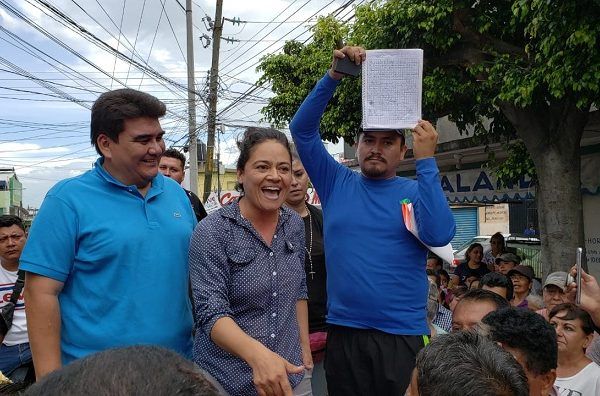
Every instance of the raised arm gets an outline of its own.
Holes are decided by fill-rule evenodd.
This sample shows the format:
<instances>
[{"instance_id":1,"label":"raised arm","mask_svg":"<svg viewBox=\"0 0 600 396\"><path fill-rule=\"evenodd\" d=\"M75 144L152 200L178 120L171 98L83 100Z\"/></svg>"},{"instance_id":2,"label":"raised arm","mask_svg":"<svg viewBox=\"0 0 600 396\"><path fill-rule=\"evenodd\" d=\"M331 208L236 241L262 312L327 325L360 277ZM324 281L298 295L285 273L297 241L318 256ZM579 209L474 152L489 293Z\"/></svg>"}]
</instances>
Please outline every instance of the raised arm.
<instances>
[{"instance_id":1,"label":"raised arm","mask_svg":"<svg viewBox=\"0 0 600 396\"><path fill-rule=\"evenodd\" d=\"M414 203L415 215L419 229L419 235L422 241L431 246L445 246L454 236L456 227L454 219L441 186L438 168L434 158L435 151L438 139L438 134L434 127L427 121L421 120L413 130L413 151L416 162L418 189L418 200Z\"/></svg>"},{"instance_id":2,"label":"raised arm","mask_svg":"<svg viewBox=\"0 0 600 396\"><path fill-rule=\"evenodd\" d=\"M316 85L301 105L290 123L290 129L299 154L303 164L322 201L327 201L332 180L336 177L337 172L347 169L332 158L326 150L321 140L319 129L321 119L327 105L331 99L339 82L344 75L334 72L331 68ZM341 58L348 57L359 64L365 59L365 52L363 48L357 47L345 47L341 50L334 50L333 58Z\"/></svg>"}]
</instances>

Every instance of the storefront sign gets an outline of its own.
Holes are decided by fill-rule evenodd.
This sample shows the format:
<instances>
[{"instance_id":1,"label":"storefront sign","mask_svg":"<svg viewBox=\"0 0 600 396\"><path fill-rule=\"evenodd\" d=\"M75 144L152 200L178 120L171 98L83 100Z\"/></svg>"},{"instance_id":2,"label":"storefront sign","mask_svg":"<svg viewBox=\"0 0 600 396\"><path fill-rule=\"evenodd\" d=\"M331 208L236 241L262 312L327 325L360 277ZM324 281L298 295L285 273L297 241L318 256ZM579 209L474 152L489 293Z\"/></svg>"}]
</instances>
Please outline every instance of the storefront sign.
<instances>
[{"instance_id":1,"label":"storefront sign","mask_svg":"<svg viewBox=\"0 0 600 396\"><path fill-rule=\"evenodd\" d=\"M504 199L514 199L533 198L535 191L534 185L529 177L521 177L518 182L511 184L506 187L502 187L495 176L492 175L490 171L482 169L473 169L441 174L441 182L442 188L449 202L497 202Z\"/></svg>"}]
</instances>

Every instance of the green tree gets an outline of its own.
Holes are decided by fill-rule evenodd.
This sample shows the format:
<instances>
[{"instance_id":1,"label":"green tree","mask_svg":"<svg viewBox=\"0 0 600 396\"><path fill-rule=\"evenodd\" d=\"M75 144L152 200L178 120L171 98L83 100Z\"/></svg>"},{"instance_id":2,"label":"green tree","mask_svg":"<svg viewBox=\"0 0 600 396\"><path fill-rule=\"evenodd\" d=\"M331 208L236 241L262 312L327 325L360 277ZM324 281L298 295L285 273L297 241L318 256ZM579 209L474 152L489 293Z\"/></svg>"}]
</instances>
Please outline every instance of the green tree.
<instances>
[{"instance_id":1,"label":"green tree","mask_svg":"<svg viewBox=\"0 0 600 396\"><path fill-rule=\"evenodd\" d=\"M379 48L423 48L425 55L423 86L424 118L431 119L446 115L463 131L470 125L477 134L491 140L519 136L535 167L544 269L546 273L567 268L573 263L575 248L583 244L583 220L580 187L580 141L586 124L600 112L592 111L600 96L600 3L596 0L561 1L555 0L477 0L473 1L445 0L432 1L391 0L377 1L357 8L355 22L348 27L329 19L320 20L315 27L315 39L311 44L288 43L285 53L266 57L258 68L264 72L262 80L271 83L276 96L263 111L267 119L280 124L288 122L303 99L329 64L332 46L340 39L372 49ZM351 136L360 123L360 83L358 79L344 79L321 123L323 138L333 139L337 136ZM529 158L523 158L523 170L530 170ZM487 119L494 120L487 129L483 121Z\"/></svg>"}]
</instances>

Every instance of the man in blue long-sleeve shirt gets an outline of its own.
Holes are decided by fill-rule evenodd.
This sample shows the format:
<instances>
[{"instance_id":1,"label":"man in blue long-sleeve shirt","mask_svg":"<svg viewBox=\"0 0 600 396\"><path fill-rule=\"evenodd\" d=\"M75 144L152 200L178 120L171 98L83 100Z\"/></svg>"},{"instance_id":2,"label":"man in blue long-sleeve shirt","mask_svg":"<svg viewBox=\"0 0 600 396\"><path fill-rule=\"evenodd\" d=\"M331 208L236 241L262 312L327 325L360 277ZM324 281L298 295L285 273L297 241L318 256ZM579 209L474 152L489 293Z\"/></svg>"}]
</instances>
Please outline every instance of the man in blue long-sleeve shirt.
<instances>
[{"instance_id":1,"label":"man in blue long-sleeve shirt","mask_svg":"<svg viewBox=\"0 0 600 396\"><path fill-rule=\"evenodd\" d=\"M438 168L433 157L439 135L428 121L420 121L413 131L417 181L396 176L396 170L407 150L404 137L400 131L360 131L357 153L361 174L352 171L335 161L327 152L322 143L319 132L320 119L342 76L330 69L305 100L291 122L290 128L302 161L319 194L324 214L324 242L327 266L328 309L329 335L325 368L330 395L402 395L407 388L417 352L424 344L423 336L429 334L426 319L427 277L425 271L427 248L406 229L402 218L401 201L407 199L413 204L421 241L431 246L443 246L451 240L455 231L455 222L440 185ZM345 47L334 52L334 57L341 58L346 56L359 65L365 58L365 50L359 47Z\"/></svg>"}]
</instances>

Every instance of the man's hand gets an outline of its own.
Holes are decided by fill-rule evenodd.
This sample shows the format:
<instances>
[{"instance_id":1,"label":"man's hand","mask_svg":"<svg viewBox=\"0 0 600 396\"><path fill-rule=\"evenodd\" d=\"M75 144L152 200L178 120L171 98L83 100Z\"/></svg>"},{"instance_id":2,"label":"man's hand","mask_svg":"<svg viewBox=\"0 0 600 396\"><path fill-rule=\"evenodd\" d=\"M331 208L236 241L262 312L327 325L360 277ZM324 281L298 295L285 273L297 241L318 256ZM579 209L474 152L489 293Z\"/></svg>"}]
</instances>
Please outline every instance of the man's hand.
<instances>
[{"instance_id":1,"label":"man's hand","mask_svg":"<svg viewBox=\"0 0 600 396\"><path fill-rule=\"evenodd\" d=\"M342 59L346 57L346 56L357 65L361 65L366 58L366 52L364 48L356 46L345 46L340 50L333 50L333 56L332 67L329 71L329 75L336 80L341 80L344 74L338 73L333 70L333 62L336 59Z\"/></svg>"},{"instance_id":2,"label":"man's hand","mask_svg":"<svg viewBox=\"0 0 600 396\"><path fill-rule=\"evenodd\" d=\"M581 274L577 274L576 266L573 266L570 271L571 276L574 278L578 275L582 277L581 282L581 308L589 313L597 326L600 326L600 287L597 281L593 276L588 274L582 269ZM577 286L575 282L567 285L567 297L571 302L575 302L575 299Z\"/></svg>"},{"instance_id":3,"label":"man's hand","mask_svg":"<svg viewBox=\"0 0 600 396\"><path fill-rule=\"evenodd\" d=\"M265 347L255 354L252 359L248 362L253 371L253 381L259 396L292 396L293 394L291 386L288 379L288 374L298 374L304 372L304 366L296 366L290 363L279 355L271 351Z\"/></svg>"},{"instance_id":4,"label":"man's hand","mask_svg":"<svg viewBox=\"0 0 600 396\"><path fill-rule=\"evenodd\" d=\"M416 160L424 158L433 157L436 149L438 138L438 133L429 121L420 120L417 125L413 130L413 153Z\"/></svg>"}]
</instances>

